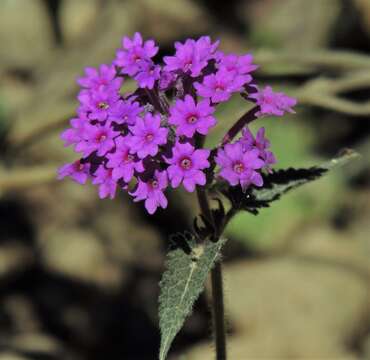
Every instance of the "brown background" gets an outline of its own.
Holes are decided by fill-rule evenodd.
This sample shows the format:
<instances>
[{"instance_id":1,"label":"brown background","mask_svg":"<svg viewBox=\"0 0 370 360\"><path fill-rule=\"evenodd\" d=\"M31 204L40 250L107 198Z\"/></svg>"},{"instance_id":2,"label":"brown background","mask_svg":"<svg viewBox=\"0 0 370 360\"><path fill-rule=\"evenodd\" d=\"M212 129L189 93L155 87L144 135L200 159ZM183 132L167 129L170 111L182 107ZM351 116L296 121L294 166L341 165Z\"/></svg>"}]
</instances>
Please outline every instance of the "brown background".
<instances>
[{"instance_id":1,"label":"brown background","mask_svg":"<svg viewBox=\"0 0 370 360\"><path fill-rule=\"evenodd\" d=\"M259 81L298 98L297 114L280 119L262 119L258 125L265 127L279 161L278 167L309 166L335 155L343 147L354 148L363 154L362 159L287 196L257 217L247 214L240 215L228 228L229 241L224 257L227 316L230 332L229 343L230 359L370 359L369 257L370 253L369 130L370 101L370 0L230 0L226 2L177 0L100 1L96 0L0 0L0 356L1 360L32 359L156 359L159 343L157 308L158 286L170 233L188 229L197 210L194 196L178 191L169 193L170 207L152 217L146 214L141 204L135 204L123 193L114 200L99 200L93 186L80 186L68 180L55 181L56 167L75 158L71 151L63 147L59 135L77 106L75 78L83 72L83 67L111 61L123 35L141 31L145 37L154 37L162 48L159 57L171 53L173 41L207 34L221 39L224 51L253 52L260 69L256 74ZM202 296L175 342L170 357L174 359L213 359L207 299ZM219 123L208 142L216 143L223 133L245 110L245 103L236 97L217 112Z\"/></svg>"}]
</instances>

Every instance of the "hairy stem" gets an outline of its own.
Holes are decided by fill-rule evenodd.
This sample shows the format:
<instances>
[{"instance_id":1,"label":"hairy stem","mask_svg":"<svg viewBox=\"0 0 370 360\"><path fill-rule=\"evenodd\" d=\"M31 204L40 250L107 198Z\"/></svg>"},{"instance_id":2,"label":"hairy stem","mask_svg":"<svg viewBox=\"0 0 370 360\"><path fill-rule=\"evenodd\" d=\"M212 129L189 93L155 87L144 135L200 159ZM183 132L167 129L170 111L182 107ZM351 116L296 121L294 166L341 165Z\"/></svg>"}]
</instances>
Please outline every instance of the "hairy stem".
<instances>
[{"instance_id":1,"label":"hairy stem","mask_svg":"<svg viewBox=\"0 0 370 360\"><path fill-rule=\"evenodd\" d=\"M211 275L212 297L211 301L213 321L214 338L216 350L216 360L226 360L226 334L225 327L224 304L224 299L222 279L222 267L221 260L216 262L215 266L211 271ZM199 205L202 214L214 228L214 236L221 236L220 232L216 230L217 226L214 221L210 207L206 191L205 188L197 187L197 193ZM217 241L218 239L213 239L213 241Z\"/></svg>"},{"instance_id":2,"label":"hairy stem","mask_svg":"<svg viewBox=\"0 0 370 360\"><path fill-rule=\"evenodd\" d=\"M197 193L198 201L201 213L206 219L210 225L211 223L214 228L214 222L212 214L209 205L207 194L205 189L198 186L197 187Z\"/></svg>"},{"instance_id":3,"label":"hairy stem","mask_svg":"<svg viewBox=\"0 0 370 360\"><path fill-rule=\"evenodd\" d=\"M152 90L145 88L145 91L149 100L149 101L159 113L164 114L166 114L166 110L161 102L159 98L159 96L155 91L154 89Z\"/></svg>"},{"instance_id":4,"label":"hairy stem","mask_svg":"<svg viewBox=\"0 0 370 360\"><path fill-rule=\"evenodd\" d=\"M228 130L221 143L222 146L232 141L234 138L243 128L245 126L257 118L256 114L260 107L256 106L244 114L241 118L239 118L235 124Z\"/></svg>"},{"instance_id":5,"label":"hairy stem","mask_svg":"<svg viewBox=\"0 0 370 360\"><path fill-rule=\"evenodd\" d=\"M214 267L211 272L212 296L212 305L213 323L215 340L216 352L216 360L226 360L226 331L225 327L224 304L223 288L222 271L222 265L221 261L217 261Z\"/></svg>"}]
</instances>

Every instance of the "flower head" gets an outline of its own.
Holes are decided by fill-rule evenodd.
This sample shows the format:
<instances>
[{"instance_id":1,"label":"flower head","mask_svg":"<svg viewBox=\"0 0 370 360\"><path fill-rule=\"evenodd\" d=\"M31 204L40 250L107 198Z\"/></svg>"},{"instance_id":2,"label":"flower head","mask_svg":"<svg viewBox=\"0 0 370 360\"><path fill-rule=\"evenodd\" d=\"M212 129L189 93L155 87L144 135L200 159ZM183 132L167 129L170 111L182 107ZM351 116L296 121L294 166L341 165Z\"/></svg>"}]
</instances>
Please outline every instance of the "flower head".
<instances>
[{"instance_id":1,"label":"flower head","mask_svg":"<svg viewBox=\"0 0 370 360\"><path fill-rule=\"evenodd\" d=\"M119 99L118 93L115 89L109 88L100 88L94 91L82 90L78 96L78 98L81 104L80 111L86 112L89 119L94 120L103 121L107 119L115 105Z\"/></svg>"},{"instance_id":2,"label":"flower head","mask_svg":"<svg viewBox=\"0 0 370 360\"><path fill-rule=\"evenodd\" d=\"M270 86L266 86L265 88L255 93L249 95L249 98L255 100L256 104L260 106L260 111L255 115L259 116L270 115L283 116L285 112L295 113L292 107L296 105L297 101L293 98L279 92L277 93L272 91L272 89Z\"/></svg>"},{"instance_id":3,"label":"flower head","mask_svg":"<svg viewBox=\"0 0 370 360\"><path fill-rule=\"evenodd\" d=\"M87 180L90 176L89 169L90 171L90 164L88 163L83 163L79 160L76 161L70 164L66 164L62 166L62 167L58 169L58 179L62 179L67 176L72 178L75 181L81 184L85 184Z\"/></svg>"},{"instance_id":4,"label":"flower head","mask_svg":"<svg viewBox=\"0 0 370 360\"><path fill-rule=\"evenodd\" d=\"M152 63L147 62L142 64L140 71L136 74L135 79L137 82L140 88L145 88L152 89L156 80L160 79L160 73L161 69L160 66L157 66Z\"/></svg>"},{"instance_id":5,"label":"flower head","mask_svg":"<svg viewBox=\"0 0 370 360\"><path fill-rule=\"evenodd\" d=\"M121 68L121 72L128 75L133 76L137 74L148 62L151 62L151 58L155 56L158 51L158 48L153 40L148 40L144 42L141 35L139 33L135 33L133 38L131 39L125 36L122 40L122 45L123 49L118 50L116 55L116 59L113 63Z\"/></svg>"},{"instance_id":6,"label":"flower head","mask_svg":"<svg viewBox=\"0 0 370 360\"><path fill-rule=\"evenodd\" d=\"M88 120L86 114L81 113L80 117L77 117L70 120L70 125L71 127L63 131L61 135L61 139L65 142L65 146L69 146L76 143L80 142L83 138L84 129Z\"/></svg>"},{"instance_id":7,"label":"flower head","mask_svg":"<svg viewBox=\"0 0 370 360\"><path fill-rule=\"evenodd\" d=\"M245 125L263 115L282 115L286 112L291 112L296 100L281 93L274 93L269 86L259 91L252 78L253 71L257 69L251 54L240 55L223 53L217 49L220 42L213 42L208 35L175 43L175 54L164 57L164 65L156 63L155 58L158 48L153 40L144 40L138 32L132 37L123 37L121 46L112 64L103 64L96 68L86 67L84 75L76 80L81 87L78 97L80 103L75 117L71 119L69 127L60 135L66 146L73 146L74 151L78 153L79 160L65 165L58 170L58 178L70 177L83 185L89 178L98 188L100 198L114 198L117 188L128 192L137 201L145 200L145 207L151 215L158 207L167 208L167 199L164 193L169 184L175 189L182 184L188 192L194 191L196 186L208 187L223 178L232 186L241 186L244 190L250 185L261 186L263 182L262 172L268 170L276 161L262 127L255 137ZM228 100L237 92L245 99L256 105L233 124L220 140L219 145L212 151L203 147L207 142L205 137L216 125L216 111L219 104ZM124 92L121 85L128 77L137 83L137 90ZM231 142L241 131L242 135L235 143Z\"/></svg>"},{"instance_id":8,"label":"flower head","mask_svg":"<svg viewBox=\"0 0 370 360\"><path fill-rule=\"evenodd\" d=\"M210 128L216 125L216 120L213 115L215 108L209 105L209 99L204 99L197 104L192 96L186 95L184 100L180 99L176 101L175 105L170 108L170 112L169 123L177 126L176 131L178 136L184 135L191 138L196 132L206 136Z\"/></svg>"},{"instance_id":9,"label":"flower head","mask_svg":"<svg viewBox=\"0 0 370 360\"><path fill-rule=\"evenodd\" d=\"M181 182L182 182L186 190L190 192L194 191L196 185L205 185L206 181L206 177L203 171L202 171L210 166L208 159L211 151L204 149L196 149L190 144L177 142L172 149L172 157L168 159L166 157L166 162L170 165L167 170L168 176L171 182L171 186L175 188L179 186Z\"/></svg>"},{"instance_id":10,"label":"flower head","mask_svg":"<svg viewBox=\"0 0 370 360\"><path fill-rule=\"evenodd\" d=\"M112 174L112 178L115 180L123 179L127 184L133 178L135 171L139 173L144 172L144 167L142 161L138 159L135 155L130 154L130 148L128 145L130 136L125 137L119 137L116 141L116 148L115 152L106 154L108 161L106 165L108 169L109 168L113 169Z\"/></svg>"},{"instance_id":11,"label":"flower head","mask_svg":"<svg viewBox=\"0 0 370 360\"><path fill-rule=\"evenodd\" d=\"M101 64L98 69L90 67L85 68L85 76L77 79L77 83L84 88L94 90L98 90L105 87L111 87L114 89L118 89L122 86L123 78L121 77L116 77L116 71L115 66L111 65Z\"/></svg>"},{"instance_id":12,"label":"flower head","mask_svg":"<svg viewBox=\"0 0 370 360\"><path fill-rule=\"evenodd\" d=\"M238 75L233 72L228 71L224 69L221 69L215 73L205 76L202 83L195 82L194 86L197 91L198 95L206 98L210 98L213 103L217 103L227 101L231 96L234 92L238 92L242 90L243 86L251 81L251 75Z\"/></svg>"},{"instance_id":13,"label":"flower head","mask_svg":"<svg viewBox=\"0 0 370 360\"><path fill-rule=\"evenodd\" d=\"M215 160L217 164L221 169L219 175L226 180L233 186L240 184L244 190L251 184L258 186L263 186L263 181L262 176L256 170L260 169L265 165L264 161L259 158L259 153L258 149L244 151L243 146L241 142L237 142L235 143L225 145L224 149L219 149Z\"/></svg>"},{"instance_id":14,"label":"flower head","mask_svg":"<svg viewBox=\"0 0 370 360\"><path fill-rule=\"evenodd\" d=\"M137 188L134 192L130 193L134 197L134 201L137 202L145 199L145 207L150 214L154 213L158 207L166 208L168 203L167 199L163 192L167 187L168 183L166 171L155 170L154 174L150 180L143 182L139 177Z\"/></svg>"},{"instance_id":15,"label":"flower head","mask_svg":"<svg viewBox=\"0 0 370 360\"><path fill-rule=\"evenodd\" d=\"M250 54L240 56L233 54L229 54L225 55L223 52L218 52L217 57L218 62L217 67L228 72L233 72L239 75L244 75L254 71L259 67L253 63L253 56Z\"/></svg>"},{"instance_id":16,"label":"flower head","mask_svg":"<svg viewBox=\"0 0 370 360\"><path fill-rule=\"evenodd\" d=\"M178 76L174 73L169 71L162 70L161 73L159 81L159 88L162 90L167 90L175 81L177 77Z\"/></svg>"},{"instance_id":17,"label":"flower head","mask_svg":"<svg viewBox=\"0 0 370 360\"><path fill-rule=\"evenodd\" d=\"M254 137L252 133L247 126L242 130L242 137L240 140L243 146L243 151L248 151L254 149L259 150L259 157L264 161L267 168L271 165L276 164L276 159L273 153L267 149L270 147L270 142L265 136L265 130L262 126L257 132L256 137Z\"/></svg>"},{"instance_id":18,"label":"flower head","mask_svg":"<svg viewBox=\"0 0 370 360\"><path fill-rule=\"evenodd\" d=\"M102 199L108 197L112 199L114 198L116 191L117 186L117 182L112 178L112 169L107 169L102 165L101 164L95 172L94 177L94 178L92 182L94 185L98 185L99 189L99 197Z\"/></svg>"},{"instance_id":19,"label":"flower head","mask_svg":"<svg viewBox=\"0 0 370 360\"><path fill-rule=\"evenodd\" d=\"M131 153L137 154L139 158L144 158L149 155L154 156L158 153L158 149L160 145L164 145L167 141L168 129L160 126L161 119L159 115L152 115L151 113L147 113L143 118L139 118L134 126L130 127L130 132L131 130L133 136L130 139Z\"/></svg>"},{"instance_id":20,"label":"flower head","mask_svg":"<svg viewBox=\"0 0 370 360\"><path fill-rule=\"evenodd\" d=\"M187 39L184 44L177 42L175 44L176 52L174 56L168 56L164 57L165 67L163 68L167 71L181 71L188 74L193 77L199 76L201 72L207 65L209 60L214 57L215 51L218 46L218 41L212 44L209 36L203 36L196 41L192 39Z\"/></svg>"},{"instance_id":21,"label":"flower head","mask_svg":"<svg viewBox=\"0 0 370 360\"><path fill-rule=\"evenodd\" d=\"M84 156L88 156L96 150L98 156L104 156L108 152L115 146L114 139L119 133L112 128L111 123L108 121L103 125L99 123L95 125L86 125L83 135L83 140L76 144L75 149L78 152L82 152Z\"/></svg>"},{"instance_id":22,"label":"flower head","mask_svg":"<svg viewBox=\"0 0 370 360\"><path fill-rule=\"evenodd\" d=\"M118 124L122 124L133 125L135 124L139 116L139 114L143 112L143 109L137 101L125 100L126 101L119 100L114 106L111 111L109 115L109 120L113 121Z\"/></svg>"}]
</instances>

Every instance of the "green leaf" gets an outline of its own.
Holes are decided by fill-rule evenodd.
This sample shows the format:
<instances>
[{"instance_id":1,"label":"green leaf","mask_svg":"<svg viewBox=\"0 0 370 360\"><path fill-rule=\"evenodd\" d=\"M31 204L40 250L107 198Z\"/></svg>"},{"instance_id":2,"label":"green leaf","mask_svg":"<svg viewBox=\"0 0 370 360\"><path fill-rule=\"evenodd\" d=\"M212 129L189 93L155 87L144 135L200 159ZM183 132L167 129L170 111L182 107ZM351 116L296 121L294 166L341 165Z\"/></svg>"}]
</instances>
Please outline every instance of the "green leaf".
<instances>
[{"instance_id":1,"label":"green leaf","mask_svg":"<svg viewBox=\"0 0 370 360\"><path fill-rule=\"evenodd\" d=\"M201 244L196 244L193 238L187 241L186 247L182 246L170 251L167 256L166 269L160 283L159 311L161 338L161 343L159 359L164 360L176 335L181 328L186 318L191 312L194 302L199 296L203 289L206 278L215 263L219 258L221 249L227 239L221 239L217 242L213 242L207 241Z\"/></svg>"},{"instance_id":2,"label":"green leaf","mask_svg":"<svg viewBox=\"0 0 370 360\"><path fill-rule=\"evenodd\" d=\"M238 210L245 210L257 215L260 208L269 207L270 203L279 199L282 195L291 190L302 185L317 179L321 177L330 170L343 165L359 157L357 153L351 150L347 150L339 156L321 165L305 169L295 169L293 168L278 170L264 176L264 183L263 187L251 187L244 194L239 186L235 187L228 186L224 183L218 185L214 190L223 194L230 200L234 208Z\"/></svg>"}]
</instances>

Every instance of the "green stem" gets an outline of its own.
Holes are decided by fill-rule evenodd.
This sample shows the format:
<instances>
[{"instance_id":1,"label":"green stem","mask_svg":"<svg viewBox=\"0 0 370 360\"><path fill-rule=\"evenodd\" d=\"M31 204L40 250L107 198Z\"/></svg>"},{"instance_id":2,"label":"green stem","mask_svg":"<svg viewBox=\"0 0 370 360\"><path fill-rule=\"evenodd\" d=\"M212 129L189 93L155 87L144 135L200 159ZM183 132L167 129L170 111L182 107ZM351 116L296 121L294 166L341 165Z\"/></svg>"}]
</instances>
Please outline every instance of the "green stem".
<instances>
[{"instance_id":1,"label":"green stem","mask_svg":"<svg viewBox=\"0 0 370 360\"><path fill-rule=\"evenodd\" d=\"M216 350L216 360L226 360L226 334L225 327L224 304L224 299L222 277L222 267L221 260L218 260L211 272L212 296L211 300L214 334L214 338ZM214 226L215 232L215 236L221 236L214 221L208 200L207 194L205 189L197 186L197 193L200 209L203 216ZM214 239L216 242L218 239Z\"/></svg>"}]
</instances>

